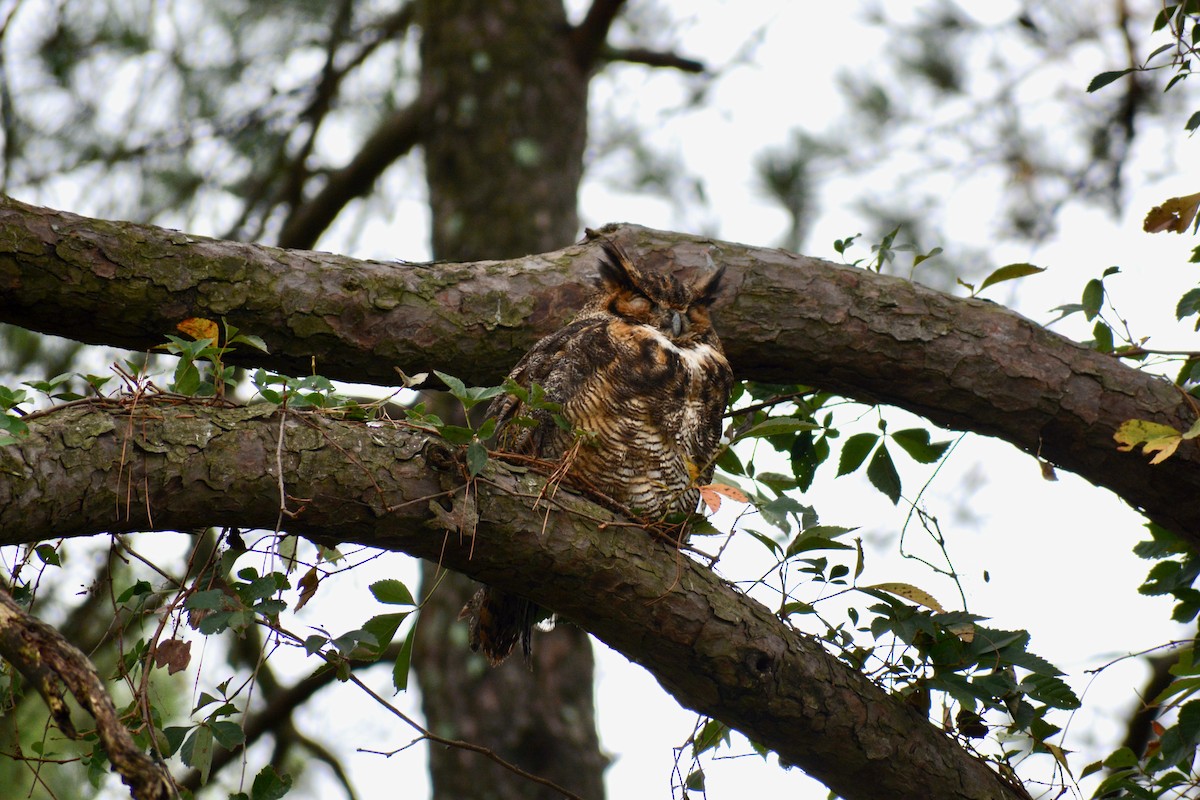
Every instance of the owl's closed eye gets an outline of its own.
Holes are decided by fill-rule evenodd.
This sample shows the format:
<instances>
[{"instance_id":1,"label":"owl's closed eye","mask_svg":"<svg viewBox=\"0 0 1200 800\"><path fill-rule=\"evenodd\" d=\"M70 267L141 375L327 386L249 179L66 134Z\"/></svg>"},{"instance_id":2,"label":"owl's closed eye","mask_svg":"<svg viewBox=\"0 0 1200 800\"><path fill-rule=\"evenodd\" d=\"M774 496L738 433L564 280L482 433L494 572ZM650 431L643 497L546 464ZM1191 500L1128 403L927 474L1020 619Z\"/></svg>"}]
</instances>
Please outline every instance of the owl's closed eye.
<instances>
[{"instance_id":1,"label":"owl's closed eye","mask_svg":"<svg viewBox=\"0 0 1200 800\"><path fill-rule=\"evenodd\" d=\"M712 329L709 311L718 294L725 267L718 268L693 285L684 284L671 274L643 269L634 263L613 243L605 241L603 245L608 258L600 264L600 289L608 298L607 311L617 317L656 328L676 343L692 341L708 336Z\"/></svg>"}]
</instances>

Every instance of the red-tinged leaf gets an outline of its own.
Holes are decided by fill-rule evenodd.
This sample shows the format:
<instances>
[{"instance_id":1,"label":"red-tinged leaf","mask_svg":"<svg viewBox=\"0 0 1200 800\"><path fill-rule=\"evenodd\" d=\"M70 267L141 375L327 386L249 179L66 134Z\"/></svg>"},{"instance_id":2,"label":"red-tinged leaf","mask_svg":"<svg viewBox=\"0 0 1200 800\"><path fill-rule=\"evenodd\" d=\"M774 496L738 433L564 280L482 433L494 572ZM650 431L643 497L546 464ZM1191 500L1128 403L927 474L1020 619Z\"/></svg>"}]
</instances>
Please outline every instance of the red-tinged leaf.
<instances>
[{"instance_id":1,"label":"red-tinged leaf","mask_svg":"<svg viewBox=\"0 0 1200 800\"><path fill-rule=\"evenodd\" d=\"M701 495L706 505L712 512L716 512L720 506L722 496L739 503L745 504L750 502L749 497L739 488L725 484L709 484L700 487Z\"/></svg>"},{"instance_id":2,"label":"red-tinged leaf","mask_svg":"<svg viewBox=\"0 0 1200 800\"><path fill-rule=\"evenodd\" d=\"M718 493L714 491L708 486L702 486L700 489L701 498L710 513L715 513L719 510L721 503L721 497Z\"/></svg>"}]
</instances>

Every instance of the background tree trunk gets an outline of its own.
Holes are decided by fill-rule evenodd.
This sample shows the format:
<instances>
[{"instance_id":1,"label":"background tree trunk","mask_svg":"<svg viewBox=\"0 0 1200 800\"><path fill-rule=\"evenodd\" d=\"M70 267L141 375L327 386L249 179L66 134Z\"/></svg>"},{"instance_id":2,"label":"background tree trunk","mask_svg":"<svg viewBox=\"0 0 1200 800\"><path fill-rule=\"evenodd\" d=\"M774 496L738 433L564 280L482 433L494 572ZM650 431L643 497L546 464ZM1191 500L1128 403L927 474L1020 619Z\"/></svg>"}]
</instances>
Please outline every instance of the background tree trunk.
<instances>
[{"instance_id":1,"label":"background tree trunk","mask_svg":"<svg viewBox=\"0 0 1200 800\"><path fill-rule=\"evenodd\" d=\"M424 153L432 216L432 247L435 258L459 260L510 257L551 250L572 242L578 230L576 197L581 175L587 111L587 72L577 64L561 0L431 0L420 10L423 95L436 98L431 114L437 134L426 139ZM426 561L422 579L425 602L413 657L428 725L435 732L484 744L514 763L589 798L602 798L604 765L594 724L593 661L587 633L567 624L537 638L532 670L515 657L494 670L467 648L465 625L457 615L478 584L456 573L446 574ZM429 753L434 798L542 798L556 795L466 751L434 747Z\"/></svg>"}]
</instances>

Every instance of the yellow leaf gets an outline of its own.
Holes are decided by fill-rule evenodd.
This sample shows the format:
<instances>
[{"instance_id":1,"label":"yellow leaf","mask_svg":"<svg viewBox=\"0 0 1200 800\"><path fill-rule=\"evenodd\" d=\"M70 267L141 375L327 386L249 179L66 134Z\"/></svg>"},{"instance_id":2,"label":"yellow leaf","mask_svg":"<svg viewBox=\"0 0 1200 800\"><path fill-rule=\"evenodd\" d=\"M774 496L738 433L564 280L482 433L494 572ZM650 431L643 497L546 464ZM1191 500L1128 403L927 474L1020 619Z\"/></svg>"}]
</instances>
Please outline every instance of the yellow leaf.
<instances>
[{"instance_id":1,"label":"yellow leaf","mask_svg":"<svg viewBox=\"0 0 1200 800\"><path fill-rule=\"evenodd\" d=\"M963 642L968 643L973 642L976 632L976 626L972 623L967 622L965 623L958 623L947 626L947 630L959 637Z\"/></svg>"},{"instance_id":2,"label":"yellow leaf","mask_svg":"<svg viewBox=\"0 0 1200 800\"><path fill-rule=\"evenodd\" d=\"M1148 213L1144 221L1143 228L1144 232L1153 233L1172 231L1178 233L1184 233L1193 221L1200 206L1200 192L1189 196L1168 198L1162 205L1153 207Z\"/></svg>"},{"instance_id":3,"label":"yellow leaf","mask_svg":"<svg viewBox=\"0 0 1200 800\"><path fill-rule=\"evenodd\" d=\"M907 583L882 583L860 588L873 589L895 595L931 609L939 613L943 613L944 609L934 597L925 591Z\"/></svg>"},{"instance_id":4,"label":"yellow leaf","mask_svg":"<svg viewBox=\"0 0 1200 800\"><path fill-rule=\"evenodd\" d=\"M1125 452L1133 450L1137 445L1142 444L1144 454L1156 453L1149 463L1159 464L1174 454L1178 446L1186 435L1167 425L1146 420L1135 420L1124 421L1112 437L1118 444L1118 449Z\"/></svg>"},{"instance_id":5,"label":"yellow leaf","mask_svg":"<svg viewBox=\"0 0 1200 800\"><path fill-rule=\"evenodd\" d=\"M197 340L204 339L210 339L214 342L218 341L219 329L217 323L211 320L204 318L195 317L186 319L177 324L177 329Z\"/></svg>"},{"instance_id":6,"label":"yellow leaf","mask_svg":"<svg viewBox=\"0 0 1200 800\"><path fill-rule=\"evenodd\" d=\"M1122 422L1112 437L1118 442L1120 451L1130 451L1137 445L1150 440L1179 435L1178 431L1167 425L1146 420L1133 419Z\"/></svg>"},{"instance_id":7,"label":"yellow leaf","mask_svg":"<svg viewBox=\"0 0 1200 800\"><path fill-rule=\"evenodd\" d=\"M1148 453L1156 452L1157 454L1148 462L1152 465L1161 463L1174 454L1178 446L1183 439L1177 435L1172 437L1166 437L1150 440L1144 443L1143 448L1143 452Z\"/></svg>"}]
</instances>

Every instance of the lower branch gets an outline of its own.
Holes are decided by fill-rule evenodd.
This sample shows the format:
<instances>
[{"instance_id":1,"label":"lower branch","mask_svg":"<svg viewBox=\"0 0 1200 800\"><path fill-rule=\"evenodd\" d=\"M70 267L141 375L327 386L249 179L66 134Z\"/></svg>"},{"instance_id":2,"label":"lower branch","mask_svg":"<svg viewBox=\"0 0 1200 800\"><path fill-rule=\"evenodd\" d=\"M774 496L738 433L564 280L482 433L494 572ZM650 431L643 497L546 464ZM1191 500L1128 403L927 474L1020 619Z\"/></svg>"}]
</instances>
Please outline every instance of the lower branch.
<instances>
[{"instance_id":1,"label":"lower branch","mask_svg":"<svg viewBox=\"0 0 1200 800\"><path fill-rule=\"evenodd\" d=\"M118 717L115 707L94 667L84 654L62 637L55 629L26 613L5 590L0 589L0 655L9 662L33 685L46 701L56 725L68 738L79 739L64 696L68 691L95 720L97 734L110 760L135 800L166 800L173 795L170 776L160 764L142 752Z\"/></svg>"},{"instance_id":2,"label":"lower branch","mask_svg":"<svg viewBox=\"0 0 1200 800\"><path fill-rule=\"evenodd\" d=\"M268 405L223 409L142 406L137 409L76 407L33 420L28 438L0 451L0 545L36 541L52 530L56 536L82 536L104 531L175 530L207 525L273 528L279 509L277 464L289 495L306 501L288 522L289 531L328 544L352 542L418 555L553 609L650 671L681 704L727 723L849 798L977 800L1028 797L930 722L703 566L564 489L555 493L552 510L534 506L544 484L533 473L491 461L474 483L468 503L454 450L443 441L406 427L356 423L290 412L284 421L283 451L276 457L281 411Z\"/></svg>"}]
</instances>

